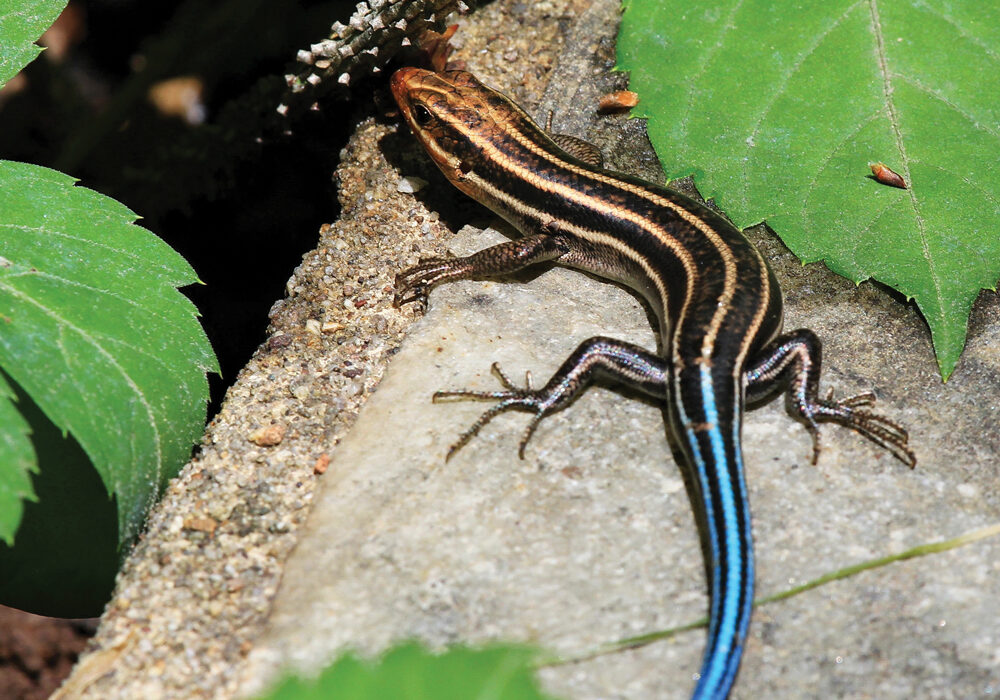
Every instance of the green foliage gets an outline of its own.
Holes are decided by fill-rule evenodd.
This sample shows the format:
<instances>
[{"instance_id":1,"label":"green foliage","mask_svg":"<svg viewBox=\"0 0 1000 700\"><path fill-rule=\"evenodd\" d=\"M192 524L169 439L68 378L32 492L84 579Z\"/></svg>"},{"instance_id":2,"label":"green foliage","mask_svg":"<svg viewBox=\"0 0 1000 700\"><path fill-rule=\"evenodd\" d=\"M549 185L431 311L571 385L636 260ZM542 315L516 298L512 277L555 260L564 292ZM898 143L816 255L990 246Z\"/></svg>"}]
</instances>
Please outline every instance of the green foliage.
<instances>
[{"instance_id":1,"label":"green foliage","mask_svg":"<svg viewBox=\"0 0 1000 700\"><path fill-rule=\"evenodd\" d=\"M393 648L376 663L365 662L349 653L342 656L312 681L291 677L260 700L382 700L389 698L396 700L555 700L538 689L531 663L537 653L529 648L507 645L496 645L480 649L454 647L442 654L432 654L416 643L408 643Z\"/></svg>"},{"instance_id":2,"label":"green foliage","mask_svg":"<svg viewBox=\"0 0 1000 700\"><path fill-rule=\"evenodd\" d=\"M133 223L137 217L124 206L91 190L74 186L72 178L46 168L0 160L0 546L0 601L50 614L89 615L98 611L113 577L118 548L136 535L145 515L159 491L184 462L202 429L207 395L206 371L217 371L214 356L189 301L175 288L198 281L189 265L159 239ZM0 0L0 78L8 79L38 51L31 44L65 4ZM34 471L34 493L28 479Z\"/></svg>"},{"instance_id":3,"label":"green foliage","mask_svg":"<svg viewBox=\"0 0 1000 700\"><path fill-rule=\"evenodd\" d=\"M120 529L123 540L134 536L150 499L169 477L167 465L181 464L200 432L207 388L204 372L215 365L192 304L174 288L198 281L187 263L159 239L131 223L137 217L120 204L84 188L73 186L69 177L45 168L6 161L0 163L0 230L0 306L3 310L4 333L0 338L0 362L8 374L27 391L55 424L72 433L93 461L106 484L121 500Z\"/></svg>"},{"instance_id":4,"label":"green foliage","mask_svg":"<svg viewBox=\"0 0 1000 700\"><path fill-rule=\"evenodd\" d=\"M55 20L67 4L67 0L0 0L0 87L14 76L43 49L33 43Z\"/></svg>"},{"instance_id":5,"label":"green foliage","mask_svg":"<svg viewBox=\"0 0 1000 700\"><path fill-rule=\"evenodd\" d=\"M0 426L4 426L0 431L0 536L9 542L18 525L23 512L23 500L28 499L35 500L35 495L30 482L29 472L37 471L36 457L30 438L29 424L13 404L14 391L0 371Z\"/></svg>"},{"instance_id":6,"label":"green foliage","mask_svg":"<svg viewBox=\"0 0 1000 700\"><path fill-rule=\"evenodd\" d=\"M981 288L993 288L1000 273L1000 169L996 168L1000 153L1000 6L995 3L892 2L723 0L703 5L670 0L627 0L618 46L620 67L630 71L632 85L643 100L635 115L649 117L649 134L669 178L694 173L701 193L716 200L740 228L765 220L804 262L824 260L831 269L853 280L876 279L915 299L930 326L942 376L950 375L964 344L968 313ZM868 162L883 161L910 183L906 190L883 186L870 177Z\"/></svg>"}]
</instances>

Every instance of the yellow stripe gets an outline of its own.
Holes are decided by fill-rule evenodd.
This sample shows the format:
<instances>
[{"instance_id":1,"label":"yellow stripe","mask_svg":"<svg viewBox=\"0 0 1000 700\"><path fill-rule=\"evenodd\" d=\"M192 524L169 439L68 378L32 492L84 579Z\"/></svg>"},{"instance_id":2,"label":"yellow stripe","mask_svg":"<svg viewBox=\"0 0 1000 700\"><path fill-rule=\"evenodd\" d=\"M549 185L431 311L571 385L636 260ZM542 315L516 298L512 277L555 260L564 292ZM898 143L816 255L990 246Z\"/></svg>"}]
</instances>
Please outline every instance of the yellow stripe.
<instances>
[{"instance_id":1,"label":"yellow stripe","mask_svg":"<svg viewBox=\"0 0 1000 700\"><path fill-rule=\"evenodd\" d=\"M518 129L512 124L507 125L512 128L504 132L512 136L518 143L536 155L548 161L553 167L562 168L579 176L591 179L601 184L613 186L645 199L653 205L668 208L704 234L717 250L724 264L725 274L723 293L703 341L702 355L705 360L710 358L714 342L732 300L736 287L737 268L735 258L730 248L717 233L712 225L680 205L651 191L620 180L609 174L582 168L559 158L557 154L545 149ZM676 242L663 228L647 219L641 218L646 224L644 228L658 237ZM615 210L615 214L629 219L621 210ZM501 158L505 155L494 148L493 152ZM592 201L601 201L597 198L586 198Z\"/></svg>"},{"instance_id":2,"label":"yellow stripe","mask_svg":"<svg viewBox=\"0 0 1000 700\"><path fill-rule=\"evenodd\" d=\"M731 307L738 283L736 260L732 250L710 223L681 205L644 188L619 179L609 173L582 167L561 158L558 148L518 105L496 92L506 107L522 117L524 124L506 117L494 118L494 122L503 126L503 133L554 169L560 169L604 186L614 187L643 199L655 207L667 208L702 233L718 254L724 269L723 289L703 339L701 356L706 362L710 359L719 332ZM526 166L496 144L488 134L471 128L446 110L438 114L483 151L485 157L515 178L530 184L539 190L600 212L609 212L640 227L670 249L682 264L687 274L687 284L679 318L672 333L672 349L676 368L681 366L676 350L682 320L686 319L698 272L691 252L657 222L632 210L615 206L604 199L552 181L540 172ZM619 239L559 219L558 224L568 232L596 244L606 245L637 263L656 287L665 314L668 304L666 283L658 272L656 265ZM760 270L760 291L755 312L739 349L736 366L741 368L764 318L771 289L766 264L754 247ZM517 213L526 214L541 222L554 220L549 213L533 207L496 187L483 178L471 172L461 179ZM440 165L455 158L441 149L434 138L426 141L436 147L431 154ZM441 95L449 103L452 91L424 84L421 89Z\"/></svg>"},{"instance_id":3,"label":"yellow stripe","mask_svg":"<svg viewBox=\"0 0 1000 700\"><path fill-rule=\"evenodd\" d=\"M505 205L515 212L528 215L542 222L553 220L562 229L582 239L611 248L638 264L656 288L660 297L662 313L666 315L669 299L666 283L655 264L627 243L611 235L584 228L565 220L553 218L548 212L535 208L500 189L484 178L471 172L464 178L495 200ZM698 272L691 252L674 238L662 232L655 223L628 210L614 209L615 215L630 221L649 231L658 231L653 235L675 254L685 269L687 283L680 317L684 318L695 288ZM591 206L596 200L576 190L558 185L535 175L535 186L543 191ZM677 354L679 330L682 324L678 323L672 330L671 349L674 355L675 366L681 367L681 359ZM525 170L516 165L506 169L522 179L529 180L517 172ZM497 158L498 162L517 163Z\"/></svg>"}]
</instances>

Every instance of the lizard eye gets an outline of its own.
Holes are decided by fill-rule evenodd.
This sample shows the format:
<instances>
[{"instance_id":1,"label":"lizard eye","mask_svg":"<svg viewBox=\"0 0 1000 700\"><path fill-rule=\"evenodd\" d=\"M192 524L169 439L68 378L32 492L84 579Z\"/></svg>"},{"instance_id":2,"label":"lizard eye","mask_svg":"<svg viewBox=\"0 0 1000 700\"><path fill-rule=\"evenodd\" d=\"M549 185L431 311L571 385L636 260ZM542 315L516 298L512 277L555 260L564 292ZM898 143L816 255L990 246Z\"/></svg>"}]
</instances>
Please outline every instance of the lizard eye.
<instances>
[{"instance_id":1,"label":"lizard eye","mask_svg":"<svg viewBox=\"0 0 1000 700\"><path fill-rule=\"evenodd\" d=\"M424 127L428 126L432 120L432 116L429 110L422 104L417 103L413 105L412 113L414 120L419 126Z\"/></svg>"}]
</instances>

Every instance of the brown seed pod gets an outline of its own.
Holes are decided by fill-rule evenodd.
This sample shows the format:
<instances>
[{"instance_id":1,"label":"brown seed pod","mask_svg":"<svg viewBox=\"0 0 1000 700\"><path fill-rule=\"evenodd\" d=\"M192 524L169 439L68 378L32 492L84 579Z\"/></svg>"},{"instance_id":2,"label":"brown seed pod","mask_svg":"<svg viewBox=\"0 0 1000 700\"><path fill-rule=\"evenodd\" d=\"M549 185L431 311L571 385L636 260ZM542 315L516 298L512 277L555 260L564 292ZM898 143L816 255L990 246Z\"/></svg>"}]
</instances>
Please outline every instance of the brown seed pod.
<instances>
[{"instance_id":1,"label":"brown seed pod","mask_svg":"<svg viewBox=\"0 0 1000 700\"><path fill-rule=\"evenodd\" d=\"M868 163L875 178L879 183L899 188L906 189L907 185L903 178L883 163L880 162Z\"/></svg>"}]
</instances>

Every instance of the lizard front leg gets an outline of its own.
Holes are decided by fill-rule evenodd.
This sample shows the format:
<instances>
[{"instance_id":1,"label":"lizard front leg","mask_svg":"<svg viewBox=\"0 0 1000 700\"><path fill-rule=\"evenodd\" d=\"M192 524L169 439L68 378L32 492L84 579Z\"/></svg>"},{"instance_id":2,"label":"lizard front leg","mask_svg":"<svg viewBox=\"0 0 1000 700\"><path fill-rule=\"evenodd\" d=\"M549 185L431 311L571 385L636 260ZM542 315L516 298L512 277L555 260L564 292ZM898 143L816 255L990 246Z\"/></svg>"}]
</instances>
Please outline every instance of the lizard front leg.
<instances>
[{"instance_id":1,"label":"lizard front leg","mask_svg":"<svg viewBox=\"0 0 1000 700\"><path fill-rule=\"evenodd\" d=\"M530 373L526 373L525 388L517 387L502 371L496 362L491 367L504 387L503 391L488 392L463 390L455 391L439 391L434 394L434 401L446 398L493 400L498 402L480 417L449 449L447 459L465 445L497 414L513 409L535 413L519 442L519 455L523 460L525 448L540 421L547 416L566 407L591 383L598 378L610 379L660 399L666 398L668 381L667 363L659 356L633 344L601 336L595 336L582 342L553 375L543 388L533 389Z\"/></svg>"},{"instance_id":2,"label":"lizard front leg","mask_svg":"<svg viewBox=\"0 0 1000 700\"><path fill-rule=\"evenodd\" d=\"M394 303L396 307L413 302L425 307L429 291L442 283L464 279L502 276L514 273L537 263L557 260L569 251L570 247L567 241L558 235L539 233L498 244L464 257L425 259L418 264L399 273L396 278Z\"/></svg>"}]
</instances>

